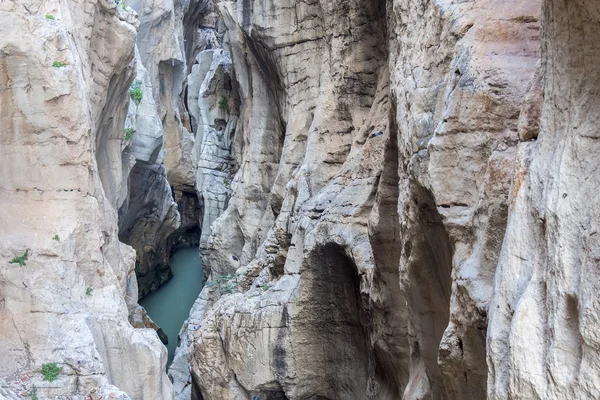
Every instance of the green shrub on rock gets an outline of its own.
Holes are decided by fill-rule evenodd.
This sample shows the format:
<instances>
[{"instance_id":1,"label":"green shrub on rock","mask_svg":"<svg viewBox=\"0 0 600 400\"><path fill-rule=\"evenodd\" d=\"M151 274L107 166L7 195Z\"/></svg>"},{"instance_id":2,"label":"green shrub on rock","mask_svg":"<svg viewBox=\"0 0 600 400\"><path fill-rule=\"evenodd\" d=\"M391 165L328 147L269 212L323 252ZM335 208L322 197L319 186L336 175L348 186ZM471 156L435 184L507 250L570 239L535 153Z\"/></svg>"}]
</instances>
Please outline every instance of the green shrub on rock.
<instances>
[{"instance_id":1,"label":"green shrub on rock","mask_svg":"<svg viewBox=\"0 0 600 400\"><path fill-rule=\"evenodd\" d=\"M124 139L127 141L131 140L135 131L134 130L133 128L126 128L125 131Z\"/></svg>"},{"instance_id":2,"label":"green shrub on rock","mask_svg":"<svg viewBox=\"0 0 600 400\"><path fill-rule=\"evenodd\" d=\"M41 372L43 376L45 381L47 381L51 382L57 379L59 374L62 372L62 367L58 367L57 363L52 362L54 363L48 363L42 364Z\"/></svg>"},{"instance_id":3,"label":"green shrub on rock","mask_svg":"<svg viewBox=\"0 0 600 400\"><path fill-rule=\"evenodd\" d=\"M218 105L219 109L224 110L228 110L229 106L228 105L228 101L226 97L225 96L221 96L221 98L218 103Z\"/></svg>"},{"instance_id":4,"label":"green shrub on rock","mask_svg":"<svg viewBox=\"0 0 600 400\"><path fill-rule=\"evenodd\" d=\"M141 86L143 82L140 80L136 80L132 85L129 92L132 100L134 101L136 105L139 105L141 101L143 98L143 91L141 87Z\"/></svg>"},{"instance_id":5,"label":"green shrub on rock","mask_svg":"<svg viewBox=\"0 0 600 400\"><path fill-rule=\"evenodd\" d=\"M8 263L13 264L19 264L20 266L24 266L26 265L26 261L28 258L29 251L28 248L22 256L16 256Z\"/></svg>"}]
</instances>

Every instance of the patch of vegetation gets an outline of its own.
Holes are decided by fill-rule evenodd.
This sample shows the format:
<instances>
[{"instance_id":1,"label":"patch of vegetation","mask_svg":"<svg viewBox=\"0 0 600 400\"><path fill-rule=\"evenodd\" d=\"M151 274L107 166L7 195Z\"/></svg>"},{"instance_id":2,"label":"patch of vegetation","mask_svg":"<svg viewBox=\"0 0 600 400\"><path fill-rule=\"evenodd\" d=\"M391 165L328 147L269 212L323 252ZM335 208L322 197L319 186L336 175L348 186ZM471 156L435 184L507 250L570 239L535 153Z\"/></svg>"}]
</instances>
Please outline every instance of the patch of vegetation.
<instances>
[{"instance_id":1,"label":"patch of vegetation","mask_svg":"<svg viewBox=\"0 0 600 400\"><path fill-rule=\"evenodd\" d=\"M237 280L235 274L228 274L222 275L217 277L213 280L206 283L206 286L210 287L214 286L218 286L218 290L223 294L228 294L232 293L237 290Z\"/></svg>"},{"instance_id":2,"label":"patch of vegetation","mask_svg":"<svg viewBox=\"0 0 600 400\"><path fill-rule=\"evenodd\" d=\"M60 68L66 66L66 64L62 62L58 61L54 61L56 62L53 62L52 66L56 68Z\"/></svg>"},{"instance_id":3,"label":"patch of vegetation","mask_svg":"<svg viewBox=\"0 0 600 400\"><path fill-rule=\"evenodd\" d=\"M22 256L16 256L8 263L13 264L17 264L21 266L25 266L26 265L26 261L28 258L29 250L27 249Z\"/></svg>"},{"instance_id":4,"label":"patch of vegetation","mask_svg":"<svg viewBox=\"0 0 600 400\"><path fill-rule=\"evenodd\" d=\"M131 98L136 104L138 106L143 98L143 91L141 87L141 86L143 82L142 80L136 80L131 86L129 91Z\"/></svg>"},{"instance_id":5,"label":"patch of vegetation","mask_svg":"<svg viewBox=\"0 0 600 400\"><path fill-rule=\"evenodd\" d=\"M225 179L224 177L223 183L227 186L229 186L231 182L231 180L230 179L226 177Z\"/></svg>"},{"instance_id":6,"label":"patch of vegetation","mask_svg":"<svg viewBox=\"0 0 600 400\"><path fill-rule=\"evenodd\" d=\"M126 0L115 0L115 3L119 6L125 11L127 11L128 7L128 6L125 1Z\"/></svg>"},{"instance_id":7,"label":"patch of vegetation","mask_svg":"<svg viewBox=\"0 0 600 400\"><path fill-rule=\"evenodd\" d=\"M86 291L85 295L86 293L86 296L92 296L93 292L93 288L91 287L87 287Z\"/></svg>"},{"instance_id":8,"label":"patch of vegetation","mask_svg":"<svg viewBox=\"0 0 600 400\"><path fill-rule=\"evenodd\" d=\"M124 139L127 141L131 140L135 131L133 128L126 128L125 131Z\"/></svg>"},{"instance_id":9,"label":"patch of vegetation","mask_svg":"<svg viewBox=\"0 0 600 400\"><path fill-rule=\"evenodd\" d=\"M219 141L223 141L224 135L221 131L220 133L217 133L217 138L218 136Z\"/></svg>"},{"instance_id":10,"label":"patch of vegetation","mask_svg":"<svg viewBox=\"0 0 600 400\"><path fill-rule=\"evenodd\" d=\"M221 98L218 102L218 105L219 109L224 110L228 110L229 108L229 103L226 97L225 96L221 96Z\"/></svg>"},{"instance_id":11,"label":"patch of vegetation","mask_svg":"<svg viewBox=\"0 0 600 400\"><path fill-rule=\"evenodd\" d=\"M55 234L52 239L52 240L59 241L60 241L60 238L58 234Z\"/></svg>"},{"instance_id":12,"label":"patch of vegetation","mask_svg":"<svg viewBox=\"0 0 600 400\"><path fill-rule=\"evenodd\" d=\"M50 14L46 14L45 17L46 19L54 21L55 19L55 17L54 16Z\"/></svg>"},{"instance_id":13,"label":"patch of vegetation","mask_svg":"<svg viewBox=\"0 0 600 400\"><path fill-rule=\"evenodd\" d=\"M34 384L32 388L29 392L28 395L33 400L39 400L39 399L37 395L37 389Z\"/></svg>"},{"instance_id":14,"label":"patch of vegetation","mask_svg":"<svg viewBox=\"0 0 600 400\"><path fill-rule=\"evenodd\" d=\"M271 286L269 284L265 284L263 287L264 292L265 291L269 290Z\"/></svg>"},{"instance_id":15,"label":"patch of vegetation","mask_svg":"<svg viewBox=\"0 0 600 400\"><path fill-rule=\"evenodd\" d=\"M51 382L57 379L58 375L62 372L62 367L58 367L57 363L52 362L54 363L48 363L42 364L41 372L43 376L45 381L49 381Z\"/></svg>"}]
</instances>

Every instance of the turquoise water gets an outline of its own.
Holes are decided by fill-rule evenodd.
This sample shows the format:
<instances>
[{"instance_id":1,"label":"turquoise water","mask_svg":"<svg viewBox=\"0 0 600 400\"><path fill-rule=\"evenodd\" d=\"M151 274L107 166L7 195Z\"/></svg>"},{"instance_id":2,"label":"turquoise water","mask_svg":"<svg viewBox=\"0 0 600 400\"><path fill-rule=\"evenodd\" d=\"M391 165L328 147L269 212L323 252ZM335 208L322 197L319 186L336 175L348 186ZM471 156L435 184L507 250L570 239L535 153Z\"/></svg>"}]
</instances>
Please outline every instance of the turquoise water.
<instances>
[{"instance_id":1,"label":"turquoise water","mask_svg":"<svg viewBox=\"0 0 600 400\"><path fill-rule=\"evenodd\" d=\"M178 334L184 322L188 317L190 309L201 291L203 273L199 256L198 248L187 248L176 251L170 259L170 266L174 275L172 279L156 291L142 299L139 303L147 310L148 314L157 325L161 327L168 338L168 351L169 355L168 366L172 362L178 342Z\"/></svg>"}]
</instances>

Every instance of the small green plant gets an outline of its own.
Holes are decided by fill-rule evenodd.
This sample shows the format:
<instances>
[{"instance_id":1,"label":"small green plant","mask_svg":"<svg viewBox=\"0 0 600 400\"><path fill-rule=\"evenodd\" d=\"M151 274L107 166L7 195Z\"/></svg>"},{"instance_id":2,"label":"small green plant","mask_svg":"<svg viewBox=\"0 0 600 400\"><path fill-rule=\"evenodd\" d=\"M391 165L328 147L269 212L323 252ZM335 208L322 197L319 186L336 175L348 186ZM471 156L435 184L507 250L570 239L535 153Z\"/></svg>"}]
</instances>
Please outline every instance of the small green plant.
<instances>
[{"instance_id":1,"label":"small green plant","mask_svg":"<svg viewBox=\"0 0 600 400\"><path fill-rule=\"evenodd\" d=\"M231 180L230 179L226 177L225 179L224 177L223 183L227 186L229 186L231 182Z\"/></svg>"},{"instance_id":2,"label":"small green plant","mask_svg":"<svg viewBox=\"0 0 600 400\"><path fill-rule=\"evenodd\" d=\"M58 367L57 363L52 362L54 363L48 363L42 364L41 372L43 376L45 381L49 381L51 382L57 379L58 375L62 372L62 367Z\"/></svg>"},{"instance_id":3,"label":"small green plant","mask_svg":"<svg viewBox=\"0 0 600 400\"><path fill-rule=\"evenodd\" d=\"M221 285L220 288L221 293L225 294L229 294L234 292L237 287L237 286L236 282L232 281L230 281Z\"/></svg>"},{"instance_id":4,"label":"small green plant","mask_svg":"<svg viewBox=\"0 0 600 400\"><path fill-rule=\"evenodd\" d=\"M53 62L52 66L56 68L60 68L66 66L66 64L62 62L58 61L54 61L56 62Z\"/></svg>"},{"instance_id":5,"label":"small green plant","mask_svg":"<svg viewBox=\"0 0 600 400\"><path fill-rule=\"evenodd\" d=\"M130 127L131 128L126 128L125 131L124 139L127 141L131 140L135 131L134 130L134 129Z\"/></svg>"},{"instance_id":6,"label":"small green plant","mask_svg":"<svg viewBox=\"0 0 600 400\"><path fill-rule=\"evenodd\" d=\"M221 98L218 102L218 105L219 109L224 110L228 110L229 107L227 98L225 96L221 96Z\"/></svg>"},{"instance_id":7,"label":"small green plant","mask_svg":"<svg viewBox=\"0 0 600 400\"><path fill-rule=\"evenodd\" d=\"M17 264L21 266L25 266L26 265L26 261L28 258L29 250L27 249L22 256L16 256L8 263L13 264Z\"/></svg>"},{"instance_id":8,"label":"small green plant","mask_svg":"<svg viewBox=\"0 0 600 400\"><path fill-rule=\"evenodd\" d=\"M125 1L126 0L115 0L115 3L119 6L125 11L127 11L128 7L128 6Z\"/></svg>"},{"instance_id":9,"label":"small green plant","mask_svg":"<svg viewBox=\"0 0 600 400\"><path fill-rule=\"evenodd\" d=\"M131 98L136 104L138 106L143 98L143 92L141 86L143 82L140 80L136 80L131 86L129 91Z\"/></svg>"},{"instance_id":10,"label":"small green plant","mask_svg":"<svg viewBox=\"0 0 600 400\"><path fill-rule=\"evenodd\" d=\"M52 240L59 241L60 241L60 238L58 234L55 234L52 239Z\"/></svg>"},{"instance_id":11,"label":"small green plant","mask_svg":"<svg viewBox=\"0 0 600 400\"><path fill-rule=\"evenodd\" d=\"M50 14L46 14L45 17L46 19L54 21L55 19L55 17L54 16Z\"/></svg>"},{"instance_id":12,"label":"small green plant","mask_svg":"<svg viewBox=\"0 0 600 400\"><path fill-rule=\"evenodd\" d=\"M87 287L86 291L85 295L86 293L86 296L92 296L93 292L93 288L91 287Z\"/></svg>"},{"instance_id":13,"label":"small green plant","mask_svg":"<svg viewBox=\"0 0 600 400\"><path fill-rule=\"evenodd\" d=\"M269 284L265 284L263 287L264 292L265 291L269 290L271 286Z\"/></svg>"},{"instance_id":14,"label":"small green plant","mask_svg":"<svg viewBox=\"0 0 600 400\"><path fill-rule=\"evenodd\" d=\"M223 294L229 294L234 292L237 288L237 282L235 274L225 274L227 275L222 275L211 281L206 283L206 286L210 287L216 285L218 286L219 291Z\"/></svg>"},{"instance_id":15,"label":"small green plant","mask_svg":"<svg viewBox=\"0 0 600 400\"><path fill-rule=\"evenodd\" d=\"M29 398L30 396L32 400L39 400L38 396L37 395L37 389L35 385L33 385L32 388L28 394Z\"/></svg>"},{"instance_id":16,"label":"small green plant","mask_svg":"<svg viewBox=\"0 0 600 400\"><path fill-rule=\"evenodd\" d=\"M224 135L221 131L220 133L217 133L217 138L218 136L219 141L223 141Z\"/></svg>"}]
</instances>

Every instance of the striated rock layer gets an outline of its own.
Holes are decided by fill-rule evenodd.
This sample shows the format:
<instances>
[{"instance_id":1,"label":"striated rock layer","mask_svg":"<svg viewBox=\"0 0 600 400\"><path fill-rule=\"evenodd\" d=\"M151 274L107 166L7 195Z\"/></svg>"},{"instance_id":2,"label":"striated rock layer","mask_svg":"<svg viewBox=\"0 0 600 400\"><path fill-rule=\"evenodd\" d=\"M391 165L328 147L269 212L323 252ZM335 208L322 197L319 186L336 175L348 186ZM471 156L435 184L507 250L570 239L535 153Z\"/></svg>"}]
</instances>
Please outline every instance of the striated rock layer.
<instances>
[{"instance_id":1,"label":"striated rock layer","mask_svg":"<svg viewBox=\"0 0 600 400\"><path fill-rule=\"evenodd\" d=\"M593 1L574 2L547 0L543 8L544 38L542 116L537 141L519 144L519 163L511 193L510 216L495 279L495 291L490 310L488 337L488 394L491 399L523 398L540 399L591 399L600 397L600 375L598 366L600 361L598 284L600 204L597 196L600 179L597 168L600 157L600 138L597 126L600 82L598 76L600 50L595 39L600 31L600 5Z\"/></svg>"},{"instance_id":2,"label":"striated rock layer","mask_svg":"<svg viewBox=\"0 0 600 400\"><path fill-rule=\"evenodd\" d=\"M127 196L127 178L131 164L121 155L124 148L124 125L130 85L135 76L134 47L138 21L130 9L119 7L111 0L96 0L52 2L26 0L0 2L0 124L2 131L0 138L0 237L0 381L5 388L0 391L25 396L35 385L38 397L78 398L167 399L172 397L171 383L164 372L167 353L152 329L134 329L128 321L129 309L136 309L137 287L134 269L135 255L133 250L119 241L117 233L117 211ZM41 364L55 362L62 370L56 381L44 381L40 372Z\"/></svg>"},{"instance_id":3,"label":"striated rock layer","mask_svg":"<svg viewBox=\"0 0 600 400\"><path fill-rule=\"evenodd\" d=\"M540 61L540 2L498 1L381 1L287 2L276 4L258 1L218 2L215 6L227 29L225 48L230 49L240 104L237 136L243 139L238 169L227 208L212 224L202 261L212 275L182 333L193 376L188 381L182 365L171 371L181 398L230 399L274 398L415 399L482 399L489 391L486 367L488 314L498 277L496 270L506 232L513 182L520 185L530 140L538 137L543 69Z\"/></svg>"},{"instance_id":4,"label":"striated rock layer","mask_svg":"<svg viewBox=\"0 0 600 400\"><path fill-rule=\"evenodd\" d=\"M0 362L0 397L16 398L36 386L41 396L149 399L380 399L567 399L600 397L597 304L598 229L596 104L599 49L594 39L600 23L600 8L593 0L436 0L283 0L279 1L135 0L116 6L112 0L69 0L56 7L38 0L0 2L0 20L12 28L0 36L0 204ZM208 281L177 338L181 342L167 378L164 372L166 353L154 330L161 331L137 304L137 271L144 295L169 279L168 258L174 248L199 245ZM64 369L58 380L50 384L40 378L41 363L56 362ZM140 102L128 102L132 82L144 92Z\"/></svg>"}]
</instances>

